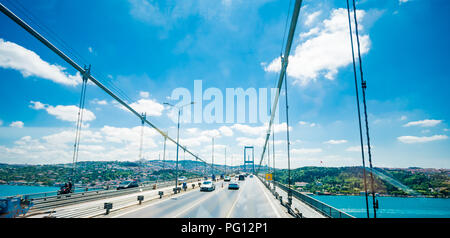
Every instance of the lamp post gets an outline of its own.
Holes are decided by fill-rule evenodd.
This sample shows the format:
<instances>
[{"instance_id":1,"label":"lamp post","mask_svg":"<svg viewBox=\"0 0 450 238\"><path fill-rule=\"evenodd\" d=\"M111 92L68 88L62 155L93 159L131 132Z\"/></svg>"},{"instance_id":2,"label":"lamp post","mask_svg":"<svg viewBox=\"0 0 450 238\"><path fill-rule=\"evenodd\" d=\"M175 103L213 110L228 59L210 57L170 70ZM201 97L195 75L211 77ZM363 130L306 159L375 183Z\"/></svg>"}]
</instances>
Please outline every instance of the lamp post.
<instances>
[{"instance_id":1,"label":"lamp post","mask_svg":"<svg viewBox=\"0 0 450 238\"><path fill-rule=\"evenodd\" d=\"M177 145L176 162L176 173L175 184L175 188L176 194L178 191L178 165L179 147L179 137L180 121L180 117L181 109L186 106L194 104L194 102L180 106L178 106L178 107L166 102L165 101L164 105L167 105L175 108L178 109L178 118L177 135Z\"/></svg>"}]
</instances>

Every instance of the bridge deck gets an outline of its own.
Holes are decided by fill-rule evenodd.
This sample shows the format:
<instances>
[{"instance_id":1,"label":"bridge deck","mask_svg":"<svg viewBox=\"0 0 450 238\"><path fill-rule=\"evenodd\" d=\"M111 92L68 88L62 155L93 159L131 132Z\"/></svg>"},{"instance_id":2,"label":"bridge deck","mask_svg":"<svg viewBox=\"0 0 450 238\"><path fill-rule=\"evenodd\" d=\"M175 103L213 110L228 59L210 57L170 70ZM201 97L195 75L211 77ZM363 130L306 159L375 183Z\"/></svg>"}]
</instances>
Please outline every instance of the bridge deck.
<instances>
[{"instance_id":1,"label":"bridge deck","mask_svg":"<svg viewBox=\"0 0 450 238\"><path fill-rule=\"evenodd\" d=\"M55 208L54 217L101 217L142 218L257 218L287 218L292 216L287 213L287 209L281 205L259 179L254 176L253 178L247 177L245 181L239 181L240 186L240 190L228 190L228 182L221 181L216 183L216 190L211 192L200 192L197 185L193 190L190 184L188 186L189 190L175 195L167 195L172 194L172 187L129 194L112 198L109 198L61 207ZM292 204L306 217L325 217L305 204L298 200L294 199ZM113 202L113 208L110 214L106 215L102 205L106 202ZM144 195L145 199L143 205L138 205L137 198L138 195ZM159 200L158 191L164 191L165 197ZM44 217L49 213L30 216L35 218ZM284 199L288 196L282 191L277 191Z\"/></svg>"},{"instance_id":2,"label":"bridge deck","mask_svg":"<svg viewBox=\"0 0 450 238\"><path fill-rule=\"evenodd\" d=\"M240 190L227 190L228 183L220 181L216 185L216 190L211 192L201 192L197 190L188 193L180 194L166 200L150 204L142 208L137 208L115 214L111 214L111 217L134 218L160 217L169 218L286 218L291 217L268 190L264 186L256 177L251 178L247 177L246 181L240 181Z\"/></svg>"}]
</instances>

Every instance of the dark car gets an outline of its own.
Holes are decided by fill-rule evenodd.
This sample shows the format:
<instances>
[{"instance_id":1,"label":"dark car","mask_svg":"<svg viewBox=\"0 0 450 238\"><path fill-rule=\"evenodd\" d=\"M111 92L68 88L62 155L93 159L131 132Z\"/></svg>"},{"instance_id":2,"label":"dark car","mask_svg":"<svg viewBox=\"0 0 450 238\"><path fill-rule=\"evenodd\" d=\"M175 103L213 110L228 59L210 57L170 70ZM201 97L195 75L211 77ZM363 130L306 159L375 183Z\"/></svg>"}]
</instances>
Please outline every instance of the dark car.
<instances>
[{"instance_id":1,"label":"dark car","mask_svg":"<svg viewBox=\"0 0 450 238\"><path fill-rule=\"evenodd\" d=\"M229 190L238 190L239 188L239 184L235 182L231 182L228 187Z\"/></svg>"},{"instance_id":2,"label":"dark car","mask_svg":"<svg viewBox=\"0 0 450 238\"><path fill-rule=\"evenodd\" d=\"M135 181L125 181L121 182L117 188L117 190L130 188L139 187L139 186L138 182L134 180Z\"/></svg>"},{"instance_id":3,"label":"dark car","mask_svg":"<svg viewBox=\"0 0 450 238\"><path fill-rule=\"evenodd\" d=\"M245 180L245 176L243 175L239 175L238 179L241 181Z\"/></svg>"}]
</instances>

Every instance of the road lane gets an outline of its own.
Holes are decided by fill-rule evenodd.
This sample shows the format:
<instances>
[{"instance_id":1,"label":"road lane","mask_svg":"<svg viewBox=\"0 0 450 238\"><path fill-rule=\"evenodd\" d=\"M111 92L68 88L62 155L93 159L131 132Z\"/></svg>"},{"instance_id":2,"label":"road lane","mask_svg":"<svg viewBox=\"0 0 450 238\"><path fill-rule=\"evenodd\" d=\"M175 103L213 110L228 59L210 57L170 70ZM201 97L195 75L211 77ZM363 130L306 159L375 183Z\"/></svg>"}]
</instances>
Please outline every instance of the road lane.
<instances>
[{"instance_id":1,"label":"road lane","mask_svg":"<svg viewBox=\"0 0 450 238\"><path fill-rule=\"evenodd\" d=\"M245 181L239 181L240 186L240 190L228 190L228 182L220 182L216 183L216 190L209 192L201 192L197 190L172 197L146 206L138 209L114 216L124 218L172 218L176 217L185 218L222 218L229 217L246 218L244 217L265 218L290 217L283 208L271 194L267 194L266 188L262 184L256 177L251 178L247 177Z\"/></svg>"},{"instance_id":2,"label":"road lane","mask_svg":"<svg viewBox=\"0 0 450 238\"><path fill-rule=\"evenodd\" d=\"M242 190L245 186L245 182L240 182L241 189L237 190L228 190L228 182L223 182L224 186L222 189L221 185L217 188L218 192L213 195L213 196L194 207L185 212L181 217L190 218L206 218L225 217L238 197L238 195Z\"/></svg>"},{"instance_id":3,"label":"road lane","mask_svg":"<svg viewBox=\"0 0 450 238\"><path fill-rule=\"evenodd\" d=\"M273 204L270 199L274 199L273 196L269 198L264 195L264 188L261 183L256 177L250 178L248 176L247 181L246 188L242 190L242 194L240 194L240 197L231 213L230 217L249 218L274 218L281 217L280 214L284 212L279 203Z\"/></svg>"}]
</instances>

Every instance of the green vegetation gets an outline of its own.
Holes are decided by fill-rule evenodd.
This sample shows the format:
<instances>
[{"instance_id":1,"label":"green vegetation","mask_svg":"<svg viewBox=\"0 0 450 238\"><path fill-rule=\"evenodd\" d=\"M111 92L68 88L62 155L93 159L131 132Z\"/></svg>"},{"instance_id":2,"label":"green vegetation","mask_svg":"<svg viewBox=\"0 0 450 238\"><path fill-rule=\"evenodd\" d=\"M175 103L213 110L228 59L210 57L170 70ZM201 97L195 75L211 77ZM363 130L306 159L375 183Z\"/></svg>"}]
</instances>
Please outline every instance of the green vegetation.
<instances>
[{"instance_id":1,"label":"green vegetation","mask_svg":"<svg viewBox=\"0 0 450 238\"><path fill-rule=\"evenodd\" d=\"M128 162L120 162L114 161L112 162L81 162L77 163L74 181L91 186L100 186L120 183L120 181L134 179L141 179L146 181L175 179L175 161L168 161L164 164L160 161ZM69 181L72 177L72 164L42 165L16 165L0 164L0 183L16 184L53 186L59 184L63 184ZM179 166L179 176L192 177L196 177L201 176L204 167L201 163L193 161L180 161Z\"/></svg>"},{"instance_id":2,"label":"green vegetation","mask_svg":"<svg viewBox=\"0 0 450 238\"><path fill-rule=\"evenodd\" d=\"M364 192L363 171L361 167L342 167L338 168L318 167L303 167L291 171L291 181L295 188L304 191L315 193L345 194L350 195L358 195L362 192ZM384 169L376 168L382 170L388 175L394 178L403 184L416 191L424 195L438 197L449 197L450 170L424 169L419 168L397 169ZM394 196L403 196L408 194L399 189L388 182L381 179L374 174L374 185L376 193ZM278 170L275 174L275 179L282 183L288 184L288 175L287 170ZM367 183L370 192L370 176L367 172ZM303 182L303 184L294 185L297 182Z\"/></svg>"}]
</instances>

